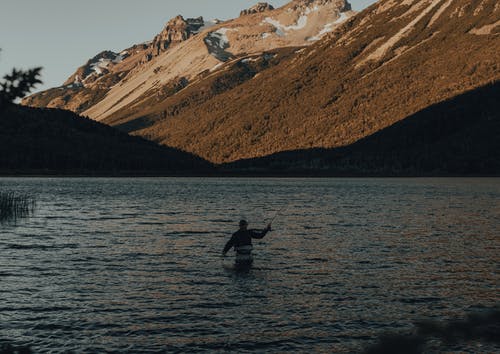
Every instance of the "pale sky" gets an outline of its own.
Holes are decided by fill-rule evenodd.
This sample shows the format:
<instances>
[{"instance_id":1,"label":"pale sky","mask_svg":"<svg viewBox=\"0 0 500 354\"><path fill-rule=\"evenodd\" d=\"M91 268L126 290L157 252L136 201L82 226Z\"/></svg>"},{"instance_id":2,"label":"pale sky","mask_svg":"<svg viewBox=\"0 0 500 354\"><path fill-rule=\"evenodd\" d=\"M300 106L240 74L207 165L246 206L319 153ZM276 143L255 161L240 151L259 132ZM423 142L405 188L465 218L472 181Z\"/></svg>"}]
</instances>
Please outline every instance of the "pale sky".
<instances>
[{"instance_id":1,"label":"pale sky","mask_svg":"<svg viewBox=\"0 0 500 354\"><path fill-rule=\"evenodd\" d=\"M14 67L24 69L39 66L43 66L42 75L43 85L38 86L37 90L60 86L75 70L89 59L104 50L119 51L135 44L150 40L161 31L165 23L171 18L179 14L185 17L195 17L202 16L206 19L228 19L237 17L242 9L247 8L262 0L84 0L0 0L0 76L2 77ZM360 10L375 2L375 0L350 0L354 10ZM268 0L275 8L286 4L289 0Z\"/></svg>"}]
</instances>

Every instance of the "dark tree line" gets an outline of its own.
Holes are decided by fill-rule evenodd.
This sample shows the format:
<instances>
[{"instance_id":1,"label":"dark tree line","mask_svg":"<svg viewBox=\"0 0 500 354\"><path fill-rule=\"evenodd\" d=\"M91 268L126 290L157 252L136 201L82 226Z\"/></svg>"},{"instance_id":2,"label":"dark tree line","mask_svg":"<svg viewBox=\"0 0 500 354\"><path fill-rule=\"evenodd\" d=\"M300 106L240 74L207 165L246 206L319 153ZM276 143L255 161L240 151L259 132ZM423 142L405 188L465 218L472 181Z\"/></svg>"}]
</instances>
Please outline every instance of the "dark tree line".
<instances>
[{"instance_id":1,"label":"dark tree line","mask_svg":"<svg viewBox=\"0 0 500 354\"><path fill-rule=\"evenodd\" d=\"M138 137L134 137L103 124L65 110L27 107L15 104L15 100L23 97L40 82L40 67L24 71L13 69L12 73L5 75L0 83L0 174L84 174L88 175L101 174L133 174L157 174L161 175L182 174L196 174L211 170L212 166L202 159L179 150L161 146Z\"/></svg>"},{"instance_id":2,"label":"dark tree line","mask_svg":"<svg viewBox=\"0 0 500 354\"><path fill-rule=\"evenodd\" d=\"M58 109L42 109L10 104L1 112L0 127L0 173L5 174L47 174L118 174L141 174L166 175L182 173L197 173L212 168L209 163L188 153L175 149L161 146L139 137L135 137L108 126L84 117L79 116L72 112Z\"/></svg>"}]
</instances>

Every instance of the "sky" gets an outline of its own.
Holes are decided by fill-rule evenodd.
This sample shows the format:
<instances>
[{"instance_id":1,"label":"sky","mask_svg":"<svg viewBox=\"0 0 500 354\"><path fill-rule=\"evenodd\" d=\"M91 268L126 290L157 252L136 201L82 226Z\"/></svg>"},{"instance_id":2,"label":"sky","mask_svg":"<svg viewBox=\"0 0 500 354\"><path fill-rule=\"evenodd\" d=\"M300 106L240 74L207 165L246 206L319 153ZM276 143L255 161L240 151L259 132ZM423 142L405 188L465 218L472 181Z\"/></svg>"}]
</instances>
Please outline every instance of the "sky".
<instances>
[{"instance_id":1,"label":"sky","mask_svg":"<svg viewBox=\"0 0 500 354\"><path fill-rule=\"evenodd\" d=\"M181 13L185 18L202 16L206 19L218 18L223 20L238 17L240 11L264 0L144 0L140 1L120 0L0 0L0 76L2 77L13 68L26 69L39 66L43 66L42 75L43 85L39 85L35 91L59 86L82 65L89 59L104 50L120 51L135 44L150 40L161 31L166 21ZM376 1L374 0L350 0L353 10L360 10ZM275 8L286 4L290 0L268 0Z\"/></svg>"}]
</instances>

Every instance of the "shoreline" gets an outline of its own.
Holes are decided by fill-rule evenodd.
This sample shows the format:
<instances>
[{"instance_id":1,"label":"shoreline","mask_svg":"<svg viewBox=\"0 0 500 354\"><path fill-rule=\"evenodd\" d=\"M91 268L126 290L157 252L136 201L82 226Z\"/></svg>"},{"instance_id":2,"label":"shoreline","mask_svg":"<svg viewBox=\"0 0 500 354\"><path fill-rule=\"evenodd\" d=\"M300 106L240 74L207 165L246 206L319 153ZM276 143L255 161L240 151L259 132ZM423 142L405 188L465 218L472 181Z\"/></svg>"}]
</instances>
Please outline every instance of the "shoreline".
<instances>
[{"instance_id":1,"label":"shoreline","mask_svg":"<svg viewBox=\"0 0 500 354\"><path fill-rule=\"evenodd\" d=\"M394 174L349 174L319 173L315 172L305 173L291 173L287 174L271 173L235 173L230 173L0 173L0 178L308 178L312 179L321 178L411 178L500 178L500 174L469 174L465 175L455 174L402 174L398 175Z\"/></svg>"}]
</instances>

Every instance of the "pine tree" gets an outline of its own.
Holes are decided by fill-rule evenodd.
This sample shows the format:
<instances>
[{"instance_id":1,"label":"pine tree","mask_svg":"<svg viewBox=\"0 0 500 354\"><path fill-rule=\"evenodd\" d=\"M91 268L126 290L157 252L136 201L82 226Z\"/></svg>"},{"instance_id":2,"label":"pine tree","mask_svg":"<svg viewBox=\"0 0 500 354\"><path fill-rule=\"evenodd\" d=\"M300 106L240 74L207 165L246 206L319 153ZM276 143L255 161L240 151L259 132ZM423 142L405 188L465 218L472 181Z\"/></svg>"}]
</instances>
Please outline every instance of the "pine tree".
<instances>
[{"instance_id":1,"label":"pine tree","mask_svg":"<svg viewBox=\"0 0 500 354\"><path fill-rule=\"evenodd\" d=\"M13 68L11 74L6 74L0 82L0 110L4 108L8 103L12 103L19 98L23 98L27 94L38 84L43 82L39 79L42 68L40 66L26 71Z\"/></svg>"}]
</instances>

